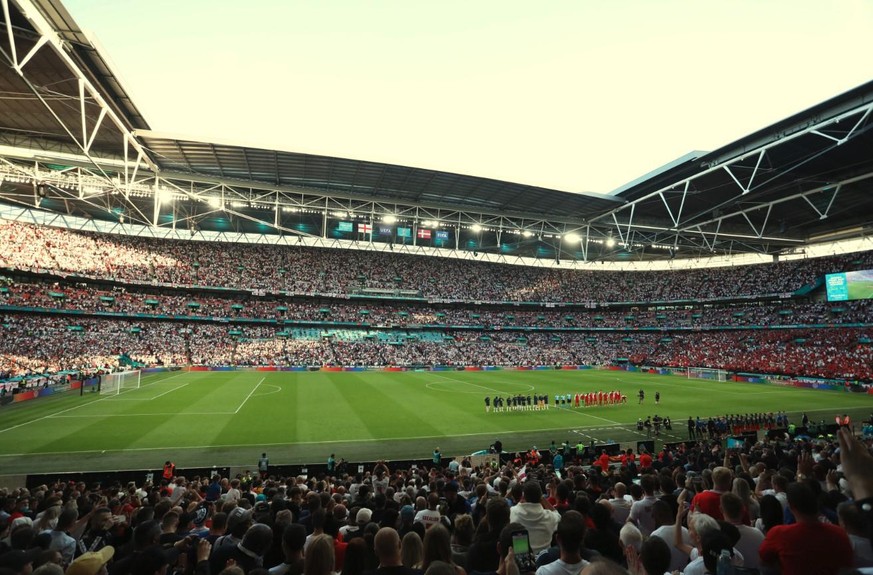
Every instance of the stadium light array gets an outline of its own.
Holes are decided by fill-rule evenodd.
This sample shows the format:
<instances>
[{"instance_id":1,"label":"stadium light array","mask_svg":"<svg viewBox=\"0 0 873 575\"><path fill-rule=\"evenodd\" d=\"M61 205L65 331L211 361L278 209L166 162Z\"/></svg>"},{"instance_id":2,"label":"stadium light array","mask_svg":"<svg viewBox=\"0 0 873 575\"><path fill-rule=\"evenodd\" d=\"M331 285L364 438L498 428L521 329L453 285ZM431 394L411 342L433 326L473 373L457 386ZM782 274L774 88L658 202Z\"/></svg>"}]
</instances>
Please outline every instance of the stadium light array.
<instances>
[{"instance_id":1,"label":"stadium light array","mask_svg":"<svg viewBox=\"0 0 873 575\"><path fill-rule=\"evenodd\" d=\"M578 234L574 233L569 233L564 236L565 240L571 243L577 243L581 241L581 237Z\"/></svg>"},{"instance_id":2,"label":"stadium light array","mask_svg":"<svg viewBox=\"0 0 873 575\"><path fill-rule=\"evenodd\" d=\"M171 191L166 189L161 188L156 191L158 202L161 204L163 204L171 202L173 198L173 195Z\"/></svg>"},{"instance_id":3,"label":"stadium light array","mask_svg":"<svg viewBox=\"0 0 873 575\"><path fill-rule=\"evenodd\" d=\"M478 233L482 231L482 226L478 224L474 224L471 226L471 230L475 233Z\"/></svg>"},{"instance_id":4,"label":"stadium light array","mask_svg":"<svg viewBox=\"0 0 873 575\"><path fill-rule=\"evenodd\" d=\"M390 214L386 214L388 215L383 216L382 221L387 224L392 224L396 223L397 219L395 215Z\"/></svg>"}]
</instances>

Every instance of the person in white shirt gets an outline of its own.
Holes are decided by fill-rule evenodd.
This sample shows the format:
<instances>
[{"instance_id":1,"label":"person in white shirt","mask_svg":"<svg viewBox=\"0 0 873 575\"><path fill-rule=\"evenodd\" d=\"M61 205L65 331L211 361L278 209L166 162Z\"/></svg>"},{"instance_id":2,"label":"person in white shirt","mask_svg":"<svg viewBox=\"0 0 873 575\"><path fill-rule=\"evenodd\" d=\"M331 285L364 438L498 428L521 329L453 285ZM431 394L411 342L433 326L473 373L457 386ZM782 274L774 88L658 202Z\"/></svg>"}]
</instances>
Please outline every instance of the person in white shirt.
<instances>
[{"instance_id":1,"label":"person in white shirt","mask_svg":"<svg viewBox=\"0 0 873 575\"><path fill-rule=\"evenodd\" d=\"M230 483L230 487L225 495L225 502L237 502L242 498L241 492L239 488L240 484L240 480L235 478Z\"/></svg>"},{"instance_id":2,"label":"person in white shirt","mask_svg":"<svg viewBox=\"0 0 873 575\"><path fill-rule=\"evenodd\" d=\"M58 519L55 529L49 531L51 539L48 549L60 552L62 557L62 565L67 566L73 561L76 550L76 539L69 535L69 531L73 530L76 524L78 517L78 511L74 508L64 508Z\"/></svg>"},{"instance_id":3,"label":"person in white shirt","mask_svg":"<svg viewBox=\"0 0 873 575\"><path fill-rule=\"evenodd\" d=\"M439 502L439 495L434 492L428 495L427 502L427 508L419 510L415 515L414 522L421 522L427 530L434 525L439 524L441 519L441 514L438 508Z\"/></svg>"},{"instance_id":4,"label":"person in white shirt","mask_svg":"<svg viewBox=\"0 0 873 575\"><path fill-rule=\"evenodd\" d=\"M178 477L175 482L175 487L174 487L170 496L170 501L173 505L177 505L182 499L187 491L186 480L182 477Z\"/></svg>"},{"instance_id":5,"label":"person in white shirt","mask_svg":"<svg viewBox=\"0 0 873 575\"><path fill-rule=\"evenodd\" d=\"M853 548L854 566L857 568L873 567L873 548L871 548L871 542L866 533L866 524L858 508L854 502L844 502L839 504L837 511L839 520L839 524L847 533Z\"/></svg>"},{"instance_id":6,"label":"person in white shirt","mask_svg":"<svg viewBox=\"0 0 873 575\"><path fill-rule=\"evenodd\" d=\"M633 501L627 494L627 488L625 484L621 482L617 482L613 488L613 497L608 500L612 511L612 518L614 522L620 525L626 522L629 515Z\"/></svg>"},{"instance_id":7,"label":"person in white shirt","mask_svg":"<svg viewBox=\"0 0 873 575\"><path fill-rule=\"evenodd\" d=\"M535 554L548 548L561 516L543 495L541 486L536 480L526 481L523 487L523 500L510 509L510 522L515 523L520 523L528 530L531 547Z\"/></svg>"},{"instance_id":8,"label":"person in white shirt","mask_svg":"<svg viewBox=\"0 0 873 575\"><path fill-rule=\"evenodd\" d=\"M703 513L688 513L688 505L685 499L684 489L679 496L679 506L676 519L676 525L680 525L687 513L688 515L688 534L692 545L686 545L682 540L680 530L674 530L674 538L673 545L689 555L691 561L683 570L683 575L703 575L707 572L700 552L702 551L701 542L706 533L719 532L720 528L718 522L713 518Z\"/></svg>"},{"instance_id":9,"label":"person in white shirt","mask_svg":"<svg viewBox=\"0 0 873 575\"><path fill-rule=\"evenodd\" d=\"M761 531L742 522L742 518L744 511L744 505L742 499L736 494L729 492L721 495L720 504L725 521L735 526L740 534L740 538L735 547L744 558L744 567L752 569L760 569L759 549L765 537Z\"/></svg>"},{"instance_id":10,"label":"person in white shirt","mask_svg":"<svg viewBox=\"0 0 873 575\"><path fill-rule=\"evenodd\" d=\"M784 511L788 509L787 492L788 481L785 477L778 474L775 474L771 479L772 489L766 489L761 491L761 495L774 495L781 504Z\"/></svg>"},{"instance_id":11,"label":"person in white shirt","mask_svg":"<svg viewBox=\"0 0 873 575\"><path fill-rule=\"evenodd\" d=\"M682 543L690 547L691 541L687 529L676 522L670 506L664 501L658 499L652 507L652 511L657 527L652 533L650 537L659 537L668 545L671 556L669 571L681 571L688 563L689 557L687 553L673 544L676 538L675 529L680 530Z\"/></svg>"},{"instance_id":12,"label":"person in white shirt","mask_svg":"<svg viewBox=\"0 0 873 575\"><path fill-rule=\"evenodd\" d=\"M653 475L648 474L641 476L640 485L643 490L644 494L643 498L633 503L628 517L628 521L636 525L642 533L644 537L648 537L655 528L655 523L651 509L656 500L655 491L657 485L656 479Z\"/></svg>"},{"instance_id":13,"label":"person in white shirt","mask_svg":"<svg viewBox=\"0 0 873 575\"><path fill-rule=\"evenodd\" d=\"M559 559L551 563L539 567L536 571L536 575L576 575L589 564L581 556L582 542L584 538L586 529L584 517L578 512L574 510L569 510L563 515L558 523L556 537L560 553Z\"/></svg>"},{"instance_id":14,"label":"person in white shirt","mask_svg":"<svg viewBox=\"0 0 873 575\"><path fill-rule=\"evenodd\" d=\"M630 564L637 558L641 549L643 541L643 536L639 529L631 522L626 522L621 528L619 535L621 546L627 562Z\"/></svg>"}]
</instances>

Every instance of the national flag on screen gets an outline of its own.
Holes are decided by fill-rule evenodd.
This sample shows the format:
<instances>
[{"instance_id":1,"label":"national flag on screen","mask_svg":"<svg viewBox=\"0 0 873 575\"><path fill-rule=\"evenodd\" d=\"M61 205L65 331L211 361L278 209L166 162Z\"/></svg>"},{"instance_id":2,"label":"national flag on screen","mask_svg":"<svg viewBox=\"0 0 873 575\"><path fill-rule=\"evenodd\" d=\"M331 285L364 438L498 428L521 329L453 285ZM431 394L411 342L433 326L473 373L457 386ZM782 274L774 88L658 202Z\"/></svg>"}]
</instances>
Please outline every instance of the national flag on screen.
<instances>
[{"instance_id":1,"label":"national flag on screen","mask_svg":"<svg viewBox=\"0 0 873 575\"><path fill-rule=\"evenodd\" d=\"M447 241L449 238L449 232L445 230L440 230L436 231L436 239L438 240Z\"/></svg>"},{"instance_id":2,"label":"national flag on screen","mask_svg":"<svg viewBox=\"0 0 873 575\"><path fill-rule=\"evenodd\" d=\"M424 229L420 228L417 233L417 237L420 239L430 239L431 237L431 230L427 229Z\"/></svg>"},{"instance_id":3,"label":"national flag on screen","mask_svg":"<svg viewBox=\"0 0 873 575\"><path fill-rule=\"evenodd\" d=\"M372 234L373 228L371 224L362 223L358 223L358 231L359 233L368 234Z\"/></svg>"},{"instance_id":4,"label":"national flag on screen","mask_svg":"<svg viewBox=\"0 0 873 575\"><path fill-rule=\"evenodd\" d=\"M379 234L382 235L391 235L393 231L392 227L383 225L379 227Z\"/></svg>"},{"instance_id":5,"label":"national flag on screen","mask_svg":"<svg viewBox=\"0 0 873 575\"><path fill-rule=\"evenodd\" d=\"M412 237L411 234L411 228L402 227L398 227L397 230L397 236L400 237Z\"/></svg>"}]
</instances>

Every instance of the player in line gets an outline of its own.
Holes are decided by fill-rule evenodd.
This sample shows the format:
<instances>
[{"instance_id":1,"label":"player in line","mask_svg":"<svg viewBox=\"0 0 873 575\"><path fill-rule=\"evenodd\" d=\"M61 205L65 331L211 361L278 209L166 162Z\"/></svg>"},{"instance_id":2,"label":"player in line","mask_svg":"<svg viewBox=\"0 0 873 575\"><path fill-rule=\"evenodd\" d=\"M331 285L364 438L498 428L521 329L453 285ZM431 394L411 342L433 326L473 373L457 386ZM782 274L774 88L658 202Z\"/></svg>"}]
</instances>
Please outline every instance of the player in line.
<instances>
[{"instance_id":1,"label":"player in line","mask_svg":"<svg viewBox=\"0 0 873 575\"><path fill-rule=\"evenodd\" d=\"M495 412L522 411L536 411L548 409L548 396L535 394L526 396L520 395L501 397L502 396L486 397L484 400L486 413Z\"/></svg>"}]
</instances>

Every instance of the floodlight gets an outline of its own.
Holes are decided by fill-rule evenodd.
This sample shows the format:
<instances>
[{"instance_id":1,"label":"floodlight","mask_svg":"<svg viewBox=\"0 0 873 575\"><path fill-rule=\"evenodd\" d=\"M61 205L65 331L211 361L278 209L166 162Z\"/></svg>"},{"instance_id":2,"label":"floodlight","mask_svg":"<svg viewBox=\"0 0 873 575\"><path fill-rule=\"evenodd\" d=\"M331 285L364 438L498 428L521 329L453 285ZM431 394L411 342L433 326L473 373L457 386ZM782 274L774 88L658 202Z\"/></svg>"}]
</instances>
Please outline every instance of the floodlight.
<instances>
[{"instance_id":1,"label":"floodlight","mask_svg":"<svg viewBox=\"0 0 873 575\"><path fill-rule=\"evenodd\" d=\"M161 188L156 191L158 202L161 204L168 203L172 202L173 197L173 193L169 190Z\"/></svg>"}]
</instances>

